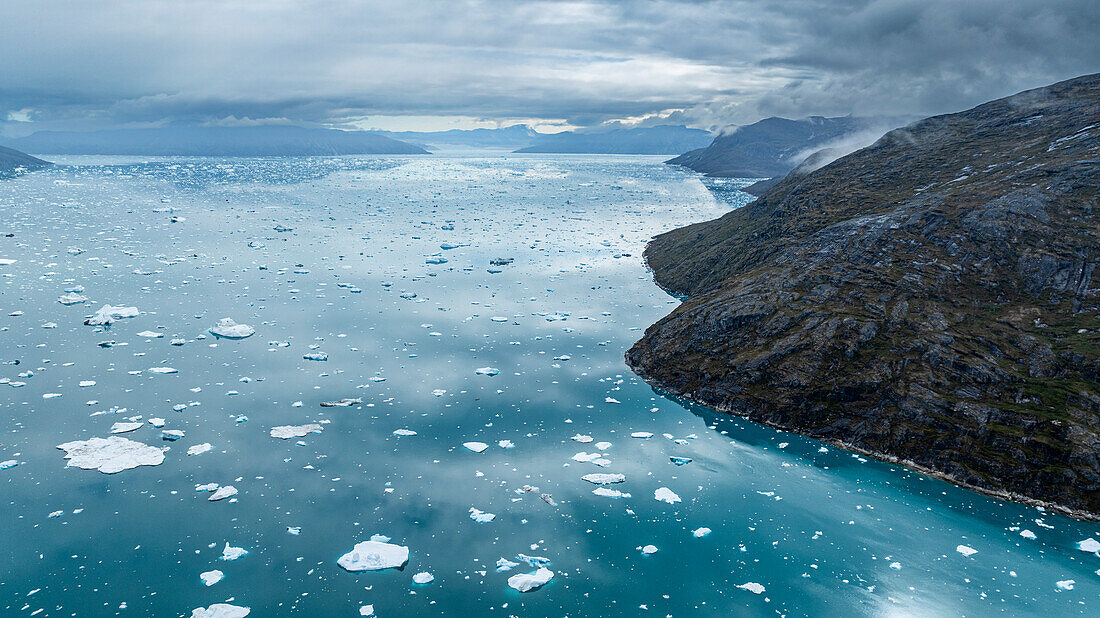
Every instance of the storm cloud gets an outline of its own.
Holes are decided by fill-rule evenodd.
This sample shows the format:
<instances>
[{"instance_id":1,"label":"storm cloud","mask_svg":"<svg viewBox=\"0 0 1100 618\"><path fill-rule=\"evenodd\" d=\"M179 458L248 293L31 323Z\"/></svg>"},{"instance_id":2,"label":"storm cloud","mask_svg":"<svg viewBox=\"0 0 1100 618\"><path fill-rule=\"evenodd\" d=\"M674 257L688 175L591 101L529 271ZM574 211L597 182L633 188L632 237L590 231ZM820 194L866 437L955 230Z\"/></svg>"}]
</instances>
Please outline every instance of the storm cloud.
<instances>
[{"instance_id":1,"label":"storm cloud","mask_svg":"<svg viewBox=\"0 0 1100 618\"><path fill-rule=\"evenodd\" d=\"M521 2L517 1L359 2L264 0L103 0L92 3L43 1L0 4L0 130L8 134L44 128L94 128L175 122L209 124L272 122L356 127L399 117L457 118L494 123L526 121L585 127L615 120L628 124L682 123L709 129L774 115L922 115L961 109L983 101L1100 69L1100 4L1094 0L783 0L717 0L709 2Z\"/></svg>"}]
</instances>

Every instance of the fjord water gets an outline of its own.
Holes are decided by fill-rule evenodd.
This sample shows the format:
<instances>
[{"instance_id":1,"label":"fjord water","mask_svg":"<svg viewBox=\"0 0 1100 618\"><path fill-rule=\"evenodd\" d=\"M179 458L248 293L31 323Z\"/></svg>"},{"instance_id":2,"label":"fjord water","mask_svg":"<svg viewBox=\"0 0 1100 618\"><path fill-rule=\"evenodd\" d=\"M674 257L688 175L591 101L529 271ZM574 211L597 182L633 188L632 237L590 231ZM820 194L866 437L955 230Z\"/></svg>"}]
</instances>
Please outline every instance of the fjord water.
<instances>
[{"instance_id":1,"label":"fjord water","mask_svg":"<svg viewBox=\"0 0 1100 618\"><path fill-rule=\"evenodd\" d=\"M622 352L677 303L653 284L640 255L648 238L662 230L715 217L746 202L741 181L706 181L649 157L472 155L468 156L223 159L64 158L56 168L0 182L0 258L14 261L0 266L0 460L19 464L0 471L0 615L174 616L221 601L252 608L252 615L353 616L370 604L378 616L1017 615L1097 615L1100 557L1077 548L1078 541L1100 537L1100 526L989 498L833 447L664 398L628 371ZM168 449L163 463L109 474L66 466L58 443L108 436L114 422L158 418L186 436L170 443L150 424L121 436ZM410 549L403 570L348 573L335 560L376 533ZM547 557L556 576L543 588L522 594L507 586L508 576L534 570L517 555ZM104 304L134 306L143 313L101 331L83 320ZM257 329L248 340L216 339L205 332L225 316ZM589 473L624 473L620 498L594 495ZM320 423L324 430L284 441L268 436L272 426ZM211 483L237 487L237 496L212 503L196 486ZM56 298L79 284L89 302L65 307ZM250 552L236 561L220 560L226 542ZM216 569L226 577L208 588L198 574ZM606 466L572 459L580 452L600 454ZM681 497L677 504L654 500L661 487ZM471 508L496 515L488 524L471 519ZM350 407L320 407L341 398L362 398ZM187 456L189 446L211 443L209 452ZM435 575L430 584L412 583L420 571ZM462 446L473 440L489 446L479 454ZM500 557L520 565L498 573Z\"/></svg>"}]
</instances>

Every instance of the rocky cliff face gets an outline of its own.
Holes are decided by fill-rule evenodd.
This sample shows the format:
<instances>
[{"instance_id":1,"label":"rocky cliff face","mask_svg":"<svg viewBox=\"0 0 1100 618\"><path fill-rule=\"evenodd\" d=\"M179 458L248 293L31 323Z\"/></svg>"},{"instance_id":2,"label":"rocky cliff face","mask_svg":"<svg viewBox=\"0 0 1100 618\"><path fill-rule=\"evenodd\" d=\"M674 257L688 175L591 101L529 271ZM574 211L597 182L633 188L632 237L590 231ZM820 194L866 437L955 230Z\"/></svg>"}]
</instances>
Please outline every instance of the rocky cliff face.
<instances>
[{"instance_id":1,"label":"rocky cliff face","mask_svg":"<svg viewBox=\"0 0 1100 618\"><path fill-rule=\"evenodd\" d=\"M995 101L961 113L930 118L890 132L873 145L807 174L791 174L750 205L717 219L657 236L645 252L659 285L689 299L654 326L626 353L627 363L652 384L711 407L897 461L990 494L1050 505L1078 516L1100 519L1100 272L1100 75L1091 75Z\"/></svg>"}]
</instances>

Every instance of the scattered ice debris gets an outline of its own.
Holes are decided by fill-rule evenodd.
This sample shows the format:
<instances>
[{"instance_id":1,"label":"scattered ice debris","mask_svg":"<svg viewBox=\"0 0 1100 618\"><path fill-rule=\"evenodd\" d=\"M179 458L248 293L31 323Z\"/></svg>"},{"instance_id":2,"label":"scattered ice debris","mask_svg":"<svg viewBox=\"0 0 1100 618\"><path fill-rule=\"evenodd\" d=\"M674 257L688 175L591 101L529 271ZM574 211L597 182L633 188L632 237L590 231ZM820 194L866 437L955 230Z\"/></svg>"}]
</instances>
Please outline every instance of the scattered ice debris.
<instances>
[{"instance_id":1,"label":"scattered ice debris","mask_svg":"<svg viewBox=\"0 0 1100 618\"><path fill-rule=\"evenodd\" d=\"M415 584L420 584L422 585L431 583L435 578L431 573L427 572L421 572L415 574L412 579Z\"/></svg>"},{"instance_id":2,"label":"scattered ice debris","mask_svg":"<svg viewBox=\"0 0 1100 618\"><path fill-rule=\"evenodd\" d=\"M581 476L582 480L595 484L611 484L624 482L626 479L625 475L620 473L592 473Z\"/></svg>"},{"instance_id":3,"label":"scattered ice debris","mask_svg":"<svg viewBox=\"0 0 1100 618\"><path fill-rule=\"evenodd\" d=\"M274 438L284 439L303 437L310 433L322 433L323 427L319 424L311 423L298 426L281 426L273 427L270 431L270 436Z\"/></svg>"},{"instance_id":4,"label":"scattered ice debris","mask_svg":"<svg viewBox=\"0 0 1100 618\"><path fill-rule=\"evenodd\" d=\"M311 352L303 355L303 359L311 361L327 361L328 357L327 353L319 352Z\"/></svg>"},{"instance_id":5,"label":"scattered ice debris","mask_svg":"<svg viewBox=\"0 0 1100 618\"><path fill-rule=\"evenodd\" d=\"M701 538L708 535L713 531L707 527L701 527L695 530L692 533L695 538Z\"/></svg>"},{"instance_id":6,"label":"scattered ice debris","mask_svg":"<svg viewBox=\"0 0 1100 618\"><path fill-rule=\"evenodd\" d=\"M681 498L671 490L664 487L662 487L655 490L654 495L655 500L666 502L670 504L681 502Z\"/></svg>"},{"instance_id":7,"label":"scattered ice debris","mask_svg":"<svg viewBox=\"0 0 1100 618\"><path fill-rule=\"evenodd\" d=\"M63 305L69 306L84 303L89 299L85 296L74 292L70 292L62 295L58 298L58 302Z\"/></svg>"},{"instance_id":8,"label":"scattered ice debris","mask_svg":"<svg viewBox=\"0 0 1100 618\"><path fill-rule=\"evenodd\" d=\"M902 566L900 562L891 562L889 566L891 569L896 570L901 570Z\"/></svg>"},{"instance_id":9,"label":"scattered ice debris","mask_svg":"<svg viewBox=\"0 0 1100 618\"><path fill-rule=\"evenodd\" d=\"M111 474L145 465L152 466L161 464L164 459L164 452L158 448L117 436L113 436L106 438L94 438L84 441L72 441L57 446L57 448L66 451L67 466L78 467L84 469L97 469L104 473Z\"/></svg>"},{"instance_id":10,"label":"scattered ice debris","mask_svg":"<svg viewBox=\"0 0 1100 618\"><path fill-rule=\"evenodd\" d=\"M554 572L544 567L540 567L533 573L524 573L514 575L508 578L507 582L510 587L522 593L533 591L541 587L550 581L554 576Z\"/></svg>"},{"instance_id":11,"label":"scattered ice debris","mask_svg":"<svg viewBox=\"0 0 1100 618\"><path fill-rule=\"evenodd\" d=\"M967 557L971 556L979 552L977 550L969 546L963 545L958 545L956 549L957 552Z\"/></svg>"},{"instance_id":12,"label":"scattered ice debris","mask_svg":"<svg viewBox=\"0 0 1100 618\"><path fill-rule=\"evenodd\" d=\"M409 552L407 547L374 540L357 543L352 550L340 557L337 561L338 565L349 571L371 571L402 567L408 562Z\"/></svg>"},{"instance_id":13,"label":"scattered ice debris","mask_svg":"<svg viewBox=\"0 0 1100 618\"><path fill-rule=\"evenodd\" d=\"M484 451L488 448L488 444L481 442L472 441L463 443L463 447L475 453L480 453Z\"/></svg>"},{"instance_id":14,"label":"scattered ice debris","mask_svg":"<svg viewBox=\"0 0 1100 618\"><path fill-rule=\"evenodd\" d=\"M480 375L491 376L495 376L500 373L499 369L491 367L483 367L475 369L475 374Z\"/></svg>"},{"instance_id":15,"label":"scattered ice debris","mask_svg":"<svg viewBox=\"0 0 1100 618\"><path fill-rule=\"evenodd\" d=\"M681 466L692 462L693 460L691 458L674 456L670 456L669 458L672 463L678 466Z\"/></svg>"},{"instance_id":16,"label":"scattered ice debris","mask_svg":"<svg viewBox=\"0 0 1100 618\"><path fill-rule=\"evenodd\" d=\"M650 555L658 552L658 548L654 545L650 544L641 548L642 553L646 555Z\"/></svg>"},{"instance_id":17,"label":"scattered ice debris","mask_svg":"<svg viewBox=\"0 0 1100 618\"><path fill-rule=\"evenodd\" d=\"M219 501L236 495L238 491L234 486L229 485L225 486L221 486L208 497L208 501Z\"/></svg>"},{"instance_id":18,"label":"scattered ice debris","mask_svg":"<svg viewBox=\"0 0 1100 618\"><path fill-rule=\"evenodd\" d=\"M641 439L648 439L654 436L653 432L640 431L631 433L631 437Z\"/></svg>"},{"instance_id":19,"label":"scattered ice debris","mask_svg":"<svg viewBox=\"0 0 1100 618\"><path fill-rule=\"evenodd\" d=\"M357 405L362 403L362 398L343 398L336 401L321 402L320 407L349 407L353 405Z\"/></svg>"},{"instance_id":20,"label":"scattered ice debris","mask_svg":"<svg viewBox=\"0 0 1100 618\"><path fill-rule=\"evenodd\" d=\"M496 515L492 513L484 512L476 508L472 507L469 509L470 519L471 519L478 523L487 523L491 522L495 519Z\"/></svg>"},{"instance_id":21,"label":"scattered ice debris","mask_svg":"<svg viewBox=\"0 0 1100 618\"><path fill-rule=\"evenodd\" d=\"M515 444L510 440L505 439L498 441L498 447L505 449L510 449L515 448Z\"/></svg>"},{"instance_id":22,"label":"scattered ice debris","mask_svg":"<svg viewBox=\"0 0 1100 618\"><path fill-rule=\"evenodd\" d=\"M1090 537L1077 543L1076 545L1078 550L1092 553L1100 552L1100 541Z\"/></svg>"},{"instance_id":23,"label":"scattered ice debris","mask_svg":"<svg viewBox=\"0 0 1100 618\"><path fill-rule=\"evenodd\" d=\"M113 434L117 434L130 432L138 429L144 426L144 423L140 422L117 422L112 425L110 432Z\"/></svg>"},{"instance_id":24,"label":"scattered ice debris","mask_svg":"<svg viewBox=\"0 0 1100 618\"><path fill-rule=\"evenodd\" d=\"M205 585L209 587L221 581L224 577L224 573L220 570L214 570L204 572L200 574L200 578Z\"/></svg>"},{"instance_id":25,"label":"scattered ice debris","mask_svg":"<svg viewBox=\"0 0 1100 618\"><path fill-rule=\"evenodd\" d=\"M136 317L140 313L136 307L130 307L105 305L83 323L86 325L99 326L106 326L117 320Z\"/></svg>"},{"instance_id":26,"label":"scattered ice debris","mask_svg":"<svg viewBox=\"0 0 1100 618\"><path fill-rule=\"evenodd\" d=\"M190 446L187 450L187 455L198 455L206 452L212 449L212 445L208 443L202 443L196 445Z\"/></svg>"},{"instance_id":27,"label":"scattered ice debris","mask_svg":"<svg viewBox=\"0 0 1100 618\"><path fill-rule=\"evenodd\" d=\"M759 583L753 582L749 582L735 587L746 590L751 592L755 594L761 594L765 591L765 587Z\"/></svg>"},{"instance_id":28,"label":"scattered ice debris","mask_svg":"<svg viewBox=\"0 0 1100 618\"><path fill-rule=\"evenodd\" d=\"M250 614L250 608L223 603L215 603L206 608L196 608L192 610L191 618L244 618Z\"/></svg>"},{"instance_id":29,"label":"scattered ice debris","mask_svg":"<svg viewBox=\"0 0 1100 618\"><path fill-rule=\"evenodd\" d=\"M227 541L222 553L221 559L225 561L234 561L246 555L248 551L240 547L232 547Z\"/></svg>"},{"instance_id":30,"label":"scattered ice debris","mask_svg":"<svg viewBox=\"0 0 1100 618\"><path fill-rule=\"evenodd\" d=\"M209 332L218 338L235 339L243 339L252 336L256 332L254 328L249 325L236 323L233 319L227 317L219 320L215 326L209 329Z\"/></svg>"}]
</instances>

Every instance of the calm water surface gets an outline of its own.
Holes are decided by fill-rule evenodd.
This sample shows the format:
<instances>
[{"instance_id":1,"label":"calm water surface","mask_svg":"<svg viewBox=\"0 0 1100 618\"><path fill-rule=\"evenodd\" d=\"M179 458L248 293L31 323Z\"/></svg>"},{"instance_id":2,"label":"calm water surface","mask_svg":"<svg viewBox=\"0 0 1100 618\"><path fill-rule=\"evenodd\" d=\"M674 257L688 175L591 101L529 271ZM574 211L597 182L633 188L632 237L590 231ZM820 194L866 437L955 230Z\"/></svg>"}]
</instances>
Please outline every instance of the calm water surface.
<instances>
[{"instance_id":1,"label":"calm water surface","mask_svg":"<svg viewBox=\"0 0 1100 618\"><path fill-rule=\"evenodd\" d=\"M0 296L0 460L18 464L0 471L0 616L181 616L219 601L250 607L253 615L356 616L369 604L378 616L795 616L1096 615L1100 610L1100 557L1077 548L1078 541L1100 537L1100 526L996 501L807 439L677 403L653 391L624 366L622 352L677 303L654 285L640 257L648 238L670 228L715 217L744 203L740 181L705 181L650 157L514 156L295 159L139 159L66 157L60 167L0 182L0 260ZM109 474L67 466L59 443L108 436L114 422L144 423L121 437L167 449L163 463ZM404 570L351 573L336 565L337 558L377 533L411 551ZM518 554L546 558L555 577L541 589L522 594L507 586L509 576L534 570ZM138 307L142 314L102 330L82 322L104 304ZM254 326L257 334L245 340L215 339L206 332L223 316ZM583 474L622 473L621 497L597 496ZM269 437L271 427L319 423L323 431L285 440ZM237 495L214 503L197 485L235 486ZM77 285L89 301L67 307L56 299ZM220 560L226 542L249 553L236 561ZM152 418L185 437L165 442ZM198 575L223 570L224 580L206 587ZM682 499L676 504L653 498L662 487ZM349 407L321 407L343 397L363 400ZM471 509L496 515L486 524L471 519ZM463 447L466 441L489 445L481 454ZM421 571L435 576L430 584L412 583ZM188 448L205 442L210 451L188 456ZM501 557L520 565L498 573Z\"/></svg>"}]
</instances>

